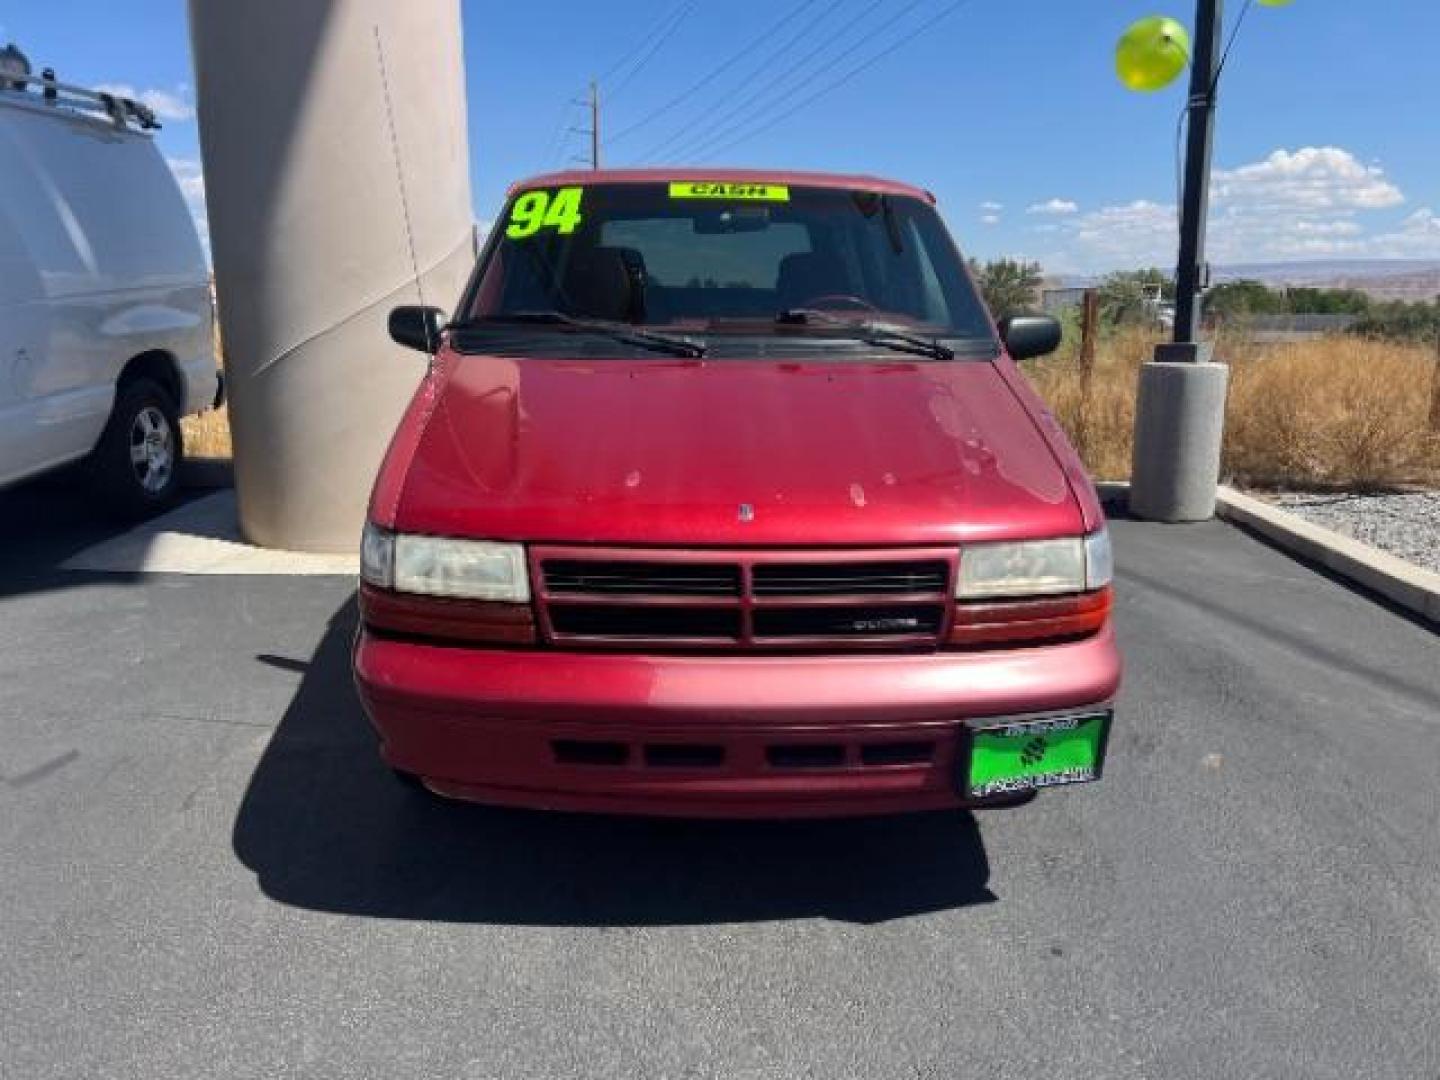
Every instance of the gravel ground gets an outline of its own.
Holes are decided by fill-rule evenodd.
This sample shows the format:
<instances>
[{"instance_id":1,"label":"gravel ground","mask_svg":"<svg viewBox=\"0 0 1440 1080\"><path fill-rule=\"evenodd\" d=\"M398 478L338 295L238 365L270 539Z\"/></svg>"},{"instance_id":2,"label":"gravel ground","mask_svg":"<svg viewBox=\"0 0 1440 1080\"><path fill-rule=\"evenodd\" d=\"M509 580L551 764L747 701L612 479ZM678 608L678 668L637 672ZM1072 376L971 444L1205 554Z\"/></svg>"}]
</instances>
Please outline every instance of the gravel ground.
<instances>
[{"instance_id":1,"label":"gravel ground","mask_svg":"<svg viewBox=\"0 0 1440 1080\"><path fill-rule=\"evenodd\" d=\"M1270 493L1266 498L1313 523L1369 544L1423 567L1440 573L1440 490L1410 493L1374 495L1359 494Z\"/></svg>"}]
</instances>

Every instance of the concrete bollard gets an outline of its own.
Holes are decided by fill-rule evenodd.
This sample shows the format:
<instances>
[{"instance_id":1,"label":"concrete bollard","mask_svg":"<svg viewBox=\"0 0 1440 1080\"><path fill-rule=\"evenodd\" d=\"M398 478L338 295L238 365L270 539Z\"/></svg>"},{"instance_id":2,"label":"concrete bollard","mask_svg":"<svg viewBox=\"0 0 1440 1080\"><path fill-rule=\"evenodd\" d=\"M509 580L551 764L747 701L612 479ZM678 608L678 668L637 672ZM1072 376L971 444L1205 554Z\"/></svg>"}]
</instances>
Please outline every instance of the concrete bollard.
<instances>
[{"instance_id":1,"label":"concrete bollard","mask_svg":"<svg viewBox=\"0 0 1440 1080\"><path fill-rule=\"evenodd\" d=\"M458 299L474 259L459 0L245 0L189 0L200 128L231 414L240 523L247 540L263 546L330 552L356 551L371 482L393 430L426 366L424 357L390 342L385 324L391 306L426 302L448 310Z\"/></svg>"},{"instance_id":2,"label":"concrete bollard","mask_svg":"<svg viewBox=\"0 0 1440 1080\"><path fill-rule=\"evenodd\" d=\"M1138 390L1133 463L1129 507L1136 518L1171 523L1204 521L1214 516L1219 475L1229 371L1226 364L1212 362L1210 344L1157 346L1155 360L1142 366Z\"/></svg>"}]
</instances>

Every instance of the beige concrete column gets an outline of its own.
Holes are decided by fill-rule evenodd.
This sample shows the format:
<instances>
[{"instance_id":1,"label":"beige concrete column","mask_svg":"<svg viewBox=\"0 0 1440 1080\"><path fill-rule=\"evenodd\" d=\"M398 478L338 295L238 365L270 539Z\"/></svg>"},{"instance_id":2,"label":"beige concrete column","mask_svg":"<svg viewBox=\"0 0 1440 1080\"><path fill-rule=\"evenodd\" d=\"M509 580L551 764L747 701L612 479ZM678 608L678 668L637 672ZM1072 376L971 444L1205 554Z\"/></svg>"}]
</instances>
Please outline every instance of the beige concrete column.
<instances>
[{"instance_id":1,"label":"beige concrete column","mask_svg":"<svg viewBox=\"0 0 1440 1080\"><path fill-rule=\"evenodd\" d=\"M473 242L459 0L189 0L201 139L231 414L241 526L248 539L261 545L323 552L356 548L370 483L399 416L424 369L424 358L393 345L385 332L385 314L395 304L425 302L452 310L473 260Z\"/></svg>"}]
</instances>

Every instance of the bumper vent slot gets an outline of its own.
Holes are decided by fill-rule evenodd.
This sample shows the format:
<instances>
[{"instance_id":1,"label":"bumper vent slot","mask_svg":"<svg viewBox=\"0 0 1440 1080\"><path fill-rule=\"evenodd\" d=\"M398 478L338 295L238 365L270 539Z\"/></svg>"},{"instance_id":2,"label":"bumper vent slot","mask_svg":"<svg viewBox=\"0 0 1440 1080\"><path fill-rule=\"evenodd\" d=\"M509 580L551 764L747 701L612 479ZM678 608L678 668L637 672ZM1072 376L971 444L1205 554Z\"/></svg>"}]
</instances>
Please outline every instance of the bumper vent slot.
<instances>
[{"instance_id":1,"label":"bumper vent slot","mask_svg":"<svg viewBox=\"0 0 1440 1080\"><path fill-rule=\"evenodd\" d=\"M909 765L930 764L934 756L935 747L933 742L905 742L875 743L862 745L860 752L861 762L866 766Z\"/></svg>"},{"instance_id":2,"label":"bumper vent slot","mask_svg":"<svg viewBox=\"0 0 1440 1080\"><path fill-rule=\"evenodd\" d=\"M800 744L773 744L765 749L768 765L776 769L835 768L844 767L846 758L845 746L837 744Z\"/></svg>"},{"instance_id":3,"label":"bumper vent slot","mask_svg":"<svg viewBox=\"0 0 1440 1080\"><path fill-rule=\"evenodd\" d=\"M557 740L552 742L551 746L556 762L560 764L602 766L622 766L626 764L629 752L626 743L620 742L577 740Z\"/></svg>"},{"instance_id":4,"label":"bumper vent slot","mask_svg":"<svg viewBox=\"0 0 1440 1080\"><path fill-rule=\"evenodd\" d=\"M725 761L724 747L719 745L689 744L647 744L643 751L645 764L651 767L689 769L719 768Z\"/></svg>"}]
</instances>

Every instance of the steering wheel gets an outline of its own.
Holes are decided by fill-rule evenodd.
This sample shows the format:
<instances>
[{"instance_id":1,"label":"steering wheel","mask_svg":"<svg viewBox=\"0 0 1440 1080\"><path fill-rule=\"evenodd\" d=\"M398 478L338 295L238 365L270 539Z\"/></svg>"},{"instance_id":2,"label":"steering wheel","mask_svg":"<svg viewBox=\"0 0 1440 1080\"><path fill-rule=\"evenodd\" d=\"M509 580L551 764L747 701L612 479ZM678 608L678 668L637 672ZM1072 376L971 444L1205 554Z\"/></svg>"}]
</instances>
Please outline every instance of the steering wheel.
<instances>
[{"instance_id":1,"label":"steering wheel","mask_svg":"<svg viewBox=\"0 0 1440 1080\"><path fill-rule=\"evenodd\" d=\"M808 307L818 309L826 309L836 306L847 306L857 307L872 312L879 312L878 307L861 297L849 294L827 294L811 298L798 306L802 308Z\"/></svg>"}]
</instances>

